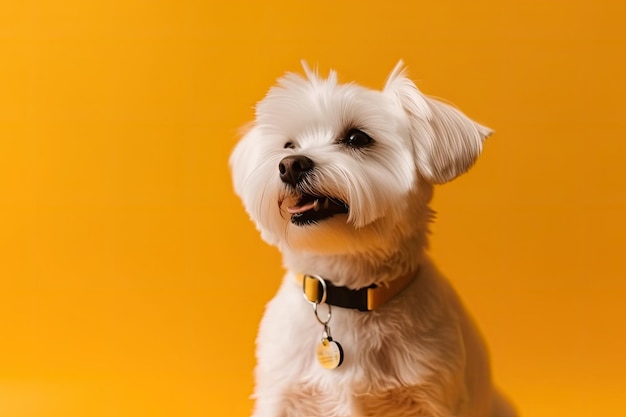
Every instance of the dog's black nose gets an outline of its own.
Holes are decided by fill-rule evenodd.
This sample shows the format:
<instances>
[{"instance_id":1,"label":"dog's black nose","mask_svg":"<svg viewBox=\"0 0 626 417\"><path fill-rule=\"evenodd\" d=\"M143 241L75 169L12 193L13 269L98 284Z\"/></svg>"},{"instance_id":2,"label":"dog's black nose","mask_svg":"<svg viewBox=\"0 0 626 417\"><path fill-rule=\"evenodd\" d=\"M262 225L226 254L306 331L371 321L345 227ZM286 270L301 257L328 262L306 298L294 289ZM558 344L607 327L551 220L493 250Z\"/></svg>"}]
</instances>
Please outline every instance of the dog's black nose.
<instances>
[{"instance_id":1,"label":"dog's black nose","mask_svg":"<svg viewBox=\"0 0 626 417\"><path fill-rule=\"evenodd\" d=\"M280 161L279 165L280 179L285 183L295 186L304 176L306 172L312 170L314 166L313 161L305 156L299 155L292 155L284 158Z\"/></svg>"}]
</instances>

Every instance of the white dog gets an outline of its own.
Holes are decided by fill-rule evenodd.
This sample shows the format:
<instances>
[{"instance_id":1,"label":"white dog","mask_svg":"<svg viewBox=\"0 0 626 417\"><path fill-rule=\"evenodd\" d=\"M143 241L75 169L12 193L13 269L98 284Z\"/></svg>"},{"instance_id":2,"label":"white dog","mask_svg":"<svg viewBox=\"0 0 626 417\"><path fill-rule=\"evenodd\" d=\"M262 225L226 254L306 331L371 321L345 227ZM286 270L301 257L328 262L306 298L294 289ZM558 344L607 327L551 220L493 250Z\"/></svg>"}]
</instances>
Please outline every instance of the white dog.
<instances>
[{"instance_id":1,"label":"white dog","mask_svg":"<svg viewBox=\"0 0 626 417\"><path fill-rule=\"evenodd\" d=\"M349 416L508 417L516 414L492 385L487 354L482 338L450 285L435 268L427 254L428 226L434 215L429 206L435 184L444 183L467 171L478 157L490 130L476 123L456 109L423 95L405 75L401 61L390 75L382 92L350 84L339 84L333 71L324 79L304 65L306 76L286 74L256 107L256 119L230 157L235 189L265 240L280 249L287 273L278 292L268 305L258 334L254 417L321 416Z\"/></svg>"}]
</instances>

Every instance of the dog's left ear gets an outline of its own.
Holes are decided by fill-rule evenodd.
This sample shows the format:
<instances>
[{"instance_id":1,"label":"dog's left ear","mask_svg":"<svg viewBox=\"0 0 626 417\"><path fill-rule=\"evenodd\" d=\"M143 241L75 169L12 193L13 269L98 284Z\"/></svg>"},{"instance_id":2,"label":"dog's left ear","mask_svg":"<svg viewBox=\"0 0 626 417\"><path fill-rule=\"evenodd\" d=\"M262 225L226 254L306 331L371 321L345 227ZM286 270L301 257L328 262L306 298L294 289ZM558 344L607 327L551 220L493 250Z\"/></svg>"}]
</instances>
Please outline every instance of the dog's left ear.
<instances>
[{"instance_id":1,"label":"dog's left ear","mask_svg":"<svg viewBox=\"0 0 626 417\"><path fill-rule=\"evenodd\" d=\"M383 92L392 96L409 116L411 134L416 153L416 162L418 170L425 179L432 183L445 183L455 178L469 169L481 153L484 140L492 134L491 130L474 122L458 110L437 100L427 97L420 92L413 82L406 77L403 62L400 61L389 76Z\"/></svg>"}]
</instances>

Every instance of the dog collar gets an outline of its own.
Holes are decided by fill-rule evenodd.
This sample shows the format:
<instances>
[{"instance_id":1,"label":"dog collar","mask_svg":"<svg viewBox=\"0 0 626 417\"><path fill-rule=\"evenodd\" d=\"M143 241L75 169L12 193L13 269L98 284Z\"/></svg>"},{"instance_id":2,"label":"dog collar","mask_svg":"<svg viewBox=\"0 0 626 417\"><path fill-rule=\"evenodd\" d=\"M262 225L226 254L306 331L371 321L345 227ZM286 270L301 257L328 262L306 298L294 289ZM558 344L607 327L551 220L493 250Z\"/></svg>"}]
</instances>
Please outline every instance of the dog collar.
<instances>
[{"instance_id":1,"label":"dog collar","mask_svg":"<svg viewBox=\"0 0 626 417\"><path fill-rule=\"evenodd\" d=\"M311 303L317 304L326 303L330 305L350 309L354 309L365 312L375 310L387 301L407 288L417 274L413 273L409 273L394 280L387 285L374 285L356 290L341 286L336 286L327 280L317 275L305 274L297 274L298 281L302 284L303 292L305 299Z\"/></svg>"}]
</instances>

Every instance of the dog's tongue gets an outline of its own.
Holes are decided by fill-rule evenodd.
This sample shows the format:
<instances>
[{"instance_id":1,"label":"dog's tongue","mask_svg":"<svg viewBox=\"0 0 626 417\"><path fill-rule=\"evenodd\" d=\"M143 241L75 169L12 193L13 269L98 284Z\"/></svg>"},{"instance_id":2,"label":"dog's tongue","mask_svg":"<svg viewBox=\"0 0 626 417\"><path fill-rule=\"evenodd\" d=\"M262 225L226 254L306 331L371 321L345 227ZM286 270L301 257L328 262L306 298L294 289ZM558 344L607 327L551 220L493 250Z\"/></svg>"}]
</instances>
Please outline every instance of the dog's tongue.
<instances>
[{"instance_id":1,"label":"dog's tongue","mask_svg":"<svg viewBox=\"0 0 626 417\"><path fill-rule=\"evenodd\" d=\"M291 214L296 214L305 212L316 208L319 204L318 200L316 198L315 200L305 203L287 207L287 211Z\"/></svg>"}]
</instances>

